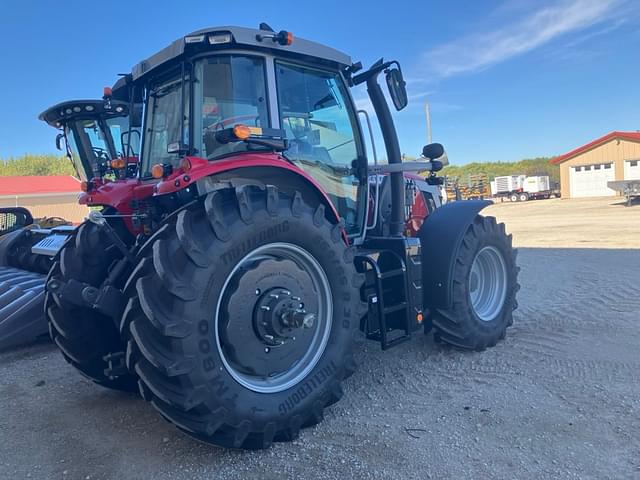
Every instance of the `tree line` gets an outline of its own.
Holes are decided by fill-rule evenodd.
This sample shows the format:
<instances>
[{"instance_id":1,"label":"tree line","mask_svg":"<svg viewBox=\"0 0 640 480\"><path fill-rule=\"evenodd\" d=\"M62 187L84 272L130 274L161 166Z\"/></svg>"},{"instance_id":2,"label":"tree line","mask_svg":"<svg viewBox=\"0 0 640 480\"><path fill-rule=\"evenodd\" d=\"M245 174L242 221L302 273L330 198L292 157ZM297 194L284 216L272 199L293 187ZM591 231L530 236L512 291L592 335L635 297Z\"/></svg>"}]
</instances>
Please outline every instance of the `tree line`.
<instances>
[{"instance_id":1,"label":"tree line","mask_svg":"<svg viewBox=\"0 0 640 480\"><path fill-rule=\"evenodd\" d=\"M538 175L548 175L551 181L560 182L560 176L559 165L550 164L551 157L537 157L539 158L525 159L513 162L475 162L462 165L450 165L444 168L440 174L452 178L458 178L463 181L471 175L486 174L492 181L496 176L519 175L535 176Z\"/></svg>"},{"instance_id":2,"label":"tree line","mask_svg":"<svg viewBox=\"0 0 640 480\"><path fill-rule=\"evenodd\" d=\"M69 160L66 156L26 154L17 158L0 159L0 176L39 176L62 175L76 175L75 170Z\"/></svg>"},{"instance_id":3,"label":"tree line","mask_svg":"<svg viewBox=\"0 0 640 480\"><path fill-rule=\"evenodd\" d=\"M514 162L475 162L462 165L450 165L444 168L441 174L446 176L463 180L469 177L469 175L484 174L488 175L490 180L497 176L522 174L527 175L549 175L552 181L559 181L559 166L550 164L548 156L530 159L525 159ZM75 175L76 173L70 161L64 156L27 154L20 157L0 160L0 176L61 175Z\"/></svg>"}]
</instances>

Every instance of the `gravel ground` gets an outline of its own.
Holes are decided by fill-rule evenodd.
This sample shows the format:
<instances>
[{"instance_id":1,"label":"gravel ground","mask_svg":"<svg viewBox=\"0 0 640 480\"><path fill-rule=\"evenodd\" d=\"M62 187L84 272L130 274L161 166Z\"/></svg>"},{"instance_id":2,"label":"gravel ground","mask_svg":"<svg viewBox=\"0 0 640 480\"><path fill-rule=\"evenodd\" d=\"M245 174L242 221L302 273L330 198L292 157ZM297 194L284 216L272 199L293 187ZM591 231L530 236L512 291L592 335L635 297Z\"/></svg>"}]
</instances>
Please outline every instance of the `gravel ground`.
<instances>
[{"instance_id":1,"label":"gravel ground","mask_svg":"<svg viewBox=\"0 0 640 480\"><path fill-rule=\"evenodd\" d=\"M90 479L329 478L640 478L640 249L520 248L521 288L514 325L505 341L483 353L462 353L433 343L431 336L418 335L400 347L382 353L375 343L366 343L358 355L360 369L345 384L345 399L327 410L324 423L304 431L297 442L275 445L268 451L248 452L219 449L190 439L162 420L148 404L138 398L99 388L75 373L50 344L41 344L0 354L0 479Z\"/></svg>"},{"instance_id":2,"label":"gravel ground","mask_svg":"<svg viewBox=\"0 0 640 480\"><path fill-rule=\"evenodd\" d=\"M513 235L515 243L520 247L545 248L551 246L577 248L640 248L640 198L636 199L632 207L626 207L624 198L619 197L606 197L602 198L554 199L512 203L498 203L487 208L484 213L488 215L494 215L506 224Z\"/></svg>"}]
</instances>

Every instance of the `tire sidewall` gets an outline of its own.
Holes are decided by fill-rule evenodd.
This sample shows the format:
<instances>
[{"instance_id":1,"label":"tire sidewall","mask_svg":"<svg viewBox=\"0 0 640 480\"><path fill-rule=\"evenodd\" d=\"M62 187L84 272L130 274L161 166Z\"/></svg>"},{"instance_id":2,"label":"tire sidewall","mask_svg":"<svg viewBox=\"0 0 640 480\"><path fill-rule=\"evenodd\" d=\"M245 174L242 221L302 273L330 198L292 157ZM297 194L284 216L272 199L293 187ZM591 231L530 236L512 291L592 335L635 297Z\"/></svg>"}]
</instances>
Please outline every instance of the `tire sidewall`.
<instances>
[{"instance_id":1,"label":"tire sidewall","mask_svg":"<svg viewBox=\"0 0 640 480\"><path fill-rule=\"evenodd\" d=\"M304 212L298 217L281 212L275 217L262 210L254 213L252 223L246 224L238 219L229 226L231 240L225 242L217 240L211 247L216 259L206 268L193 268L193 285L204 286L195 300L184 303L184 312L180 312L191 325L193 333L181 341L184 354L193 356L197 365L190 377L195 386L204 386L204 402L211 411L224 407L236 417L227 419L226 424L247 420L268 422L309 412L315 402L325 398L334 382L343 378L345 356L351 352L354 330L358 324L354 307L358 290L353 287L352 271L345 260L346 246L340 237L337 242L332 236L331 227L324 219L320 226L314 225L312 212ZM291 243L304 249L316 259L324 271L332 291L333 317L329 338L322 356L307 377L291 388L281 392L265 394L255 392L243 386L232 377L224 365L216 340L215 312L225 281L239 261L256 248L275 242Z\"/></svg>"}]
</instances>

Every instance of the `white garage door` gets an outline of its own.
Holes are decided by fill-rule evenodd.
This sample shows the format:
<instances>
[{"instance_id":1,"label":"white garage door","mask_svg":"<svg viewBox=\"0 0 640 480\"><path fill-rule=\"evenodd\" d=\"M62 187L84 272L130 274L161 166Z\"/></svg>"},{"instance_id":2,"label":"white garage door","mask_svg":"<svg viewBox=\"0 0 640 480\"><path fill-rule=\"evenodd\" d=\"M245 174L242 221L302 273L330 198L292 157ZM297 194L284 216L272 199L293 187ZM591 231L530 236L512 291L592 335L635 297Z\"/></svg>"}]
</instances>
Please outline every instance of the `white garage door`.
<instances>
[{"instance_id":1,"label":"white garage door","mask_svg":"<svg viewBox=\"0 0 640 480\"><path fill-rule=\"evenodd\" d=\"M628 160L624 162L624 180L635 180L640 179L640 160Z\"/></svg>"},{"instance_id":2,"label":"white garage door","mask_svg":"<svg viewBox=\"0 0 640 480\"><path fill-rule=\"evenodd\" d=\"M570 194L572 198L581 197L586 197L609 196L615 195L615 191L607 187L607 182L615 180L615 166L612 162L606 164L602 164L582 166L570 167Z\"/></svg>"}]
</instances>

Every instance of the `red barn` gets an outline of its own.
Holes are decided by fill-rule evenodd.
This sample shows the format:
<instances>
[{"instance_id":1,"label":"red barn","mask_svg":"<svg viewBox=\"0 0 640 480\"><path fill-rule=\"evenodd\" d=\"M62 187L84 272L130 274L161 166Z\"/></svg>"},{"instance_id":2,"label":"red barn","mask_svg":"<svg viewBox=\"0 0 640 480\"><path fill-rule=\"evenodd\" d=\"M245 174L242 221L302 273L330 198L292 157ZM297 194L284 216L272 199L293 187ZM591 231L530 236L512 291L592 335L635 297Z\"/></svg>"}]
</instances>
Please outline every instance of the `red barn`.
<instances>
[{"instance_id":1,"label":"red barn","mask_svg":"<svg viewBox=\"0 0 640 480\"><path fill-rule=\"evenodd\" d=\"M59 176L0 176L0 207L13 206L21 206L27 208L31 211L34 218L49 217L61 217L74 223L81 223L90 210L85 206L78 205L77 200L80 191L80 181L74 177L61 175Z\"/></svg>"}]
</instances>

